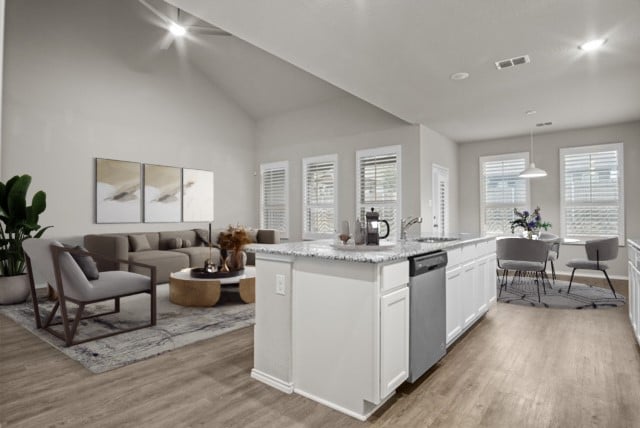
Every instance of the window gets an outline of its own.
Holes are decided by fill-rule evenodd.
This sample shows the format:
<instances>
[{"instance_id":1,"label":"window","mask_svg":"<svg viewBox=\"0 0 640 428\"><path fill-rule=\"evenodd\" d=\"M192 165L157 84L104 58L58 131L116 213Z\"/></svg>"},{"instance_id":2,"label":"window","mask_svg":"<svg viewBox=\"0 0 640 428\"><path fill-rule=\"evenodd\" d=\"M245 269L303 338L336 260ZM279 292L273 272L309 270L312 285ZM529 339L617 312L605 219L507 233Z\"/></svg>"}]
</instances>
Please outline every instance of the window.
<instances>
[{"instance_id":1,"label":"window","mask_svg":"<svg viewBox=\"0 0 640 428\"><path fill-rule=\"evenodd\" d=\"M435 235L447 235L449 232L449 169L432 163L432 208L433 222L432 230Z\"/></svg>"},{"instance_id":2,"label":"window","mask_svg":"<svg viewBox=\"0 0 640 428\"><path fill-rule=\"evenodd\" d=\"M529 162L529 154L525 152L503 155L480 157L480 173L481 199L480 203L481 231L483 235L499 235L511 233L509 222L514 219L513 209L516 208L521 211L530 209L529 204L529 183L527 179L519 178L519 174L525 169Z\"/></svg>"},{"instance_id":3,"label":"window","mask_svg":"<svg viewBox=\"0 0 640 428\"><path fill-rule=\"evenodd\" d=\"M617 236L624 243L624 207L623 178L623 143L560 149L561 202L561 232L563 237L583 239Z\"/></svg>"},{"instance_id":4,"label":"window","mask_svg":"<svg viewBox=\"0 0 640 428\"><path fill-rule=\"evenodd\" d=\"M303 158L303 239L310 239L327 238L333 236L337 228L337 155Z\"/></svg>"},{"instance_id":5,"label":"window","mask_svg":"<svg viewBox=\"0 0 640 428\"><path fill-rule=\"evenodd\" d=\"M289 193L288 184L288 161L265 164L261 164L261 187L260 210L260 227L264 229L275 229L280 231L282 238L288 238L288 226L289 218L288 207L289 203L288 198Z\"/></svg>"},{"instance_id":6,"label":"window","mask_svg":"<svg viewBox=\"0 0 640 428\"><path fill-rule=\"evenodd\" d=\"M365 213L373 207L380 215L380 219L388 220L390 228L389 238L398 238L398 226L401 214L401 169L400 164L401 146L390 146L375 149L356 151L356 171L357 215L361 222L365 222Z\"/></svg>"}]
</instances>

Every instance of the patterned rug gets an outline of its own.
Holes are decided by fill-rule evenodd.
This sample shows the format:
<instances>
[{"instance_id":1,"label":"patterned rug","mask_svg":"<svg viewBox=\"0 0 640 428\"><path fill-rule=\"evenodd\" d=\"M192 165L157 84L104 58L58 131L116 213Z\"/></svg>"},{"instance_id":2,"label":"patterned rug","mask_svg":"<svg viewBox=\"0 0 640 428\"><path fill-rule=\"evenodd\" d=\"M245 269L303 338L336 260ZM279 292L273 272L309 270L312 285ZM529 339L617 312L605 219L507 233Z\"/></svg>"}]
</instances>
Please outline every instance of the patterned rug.
<instances>
[{"instance_id":1,"label":"patterned rug","mask_svg":"<svg viewBox=\"0 0 640 428\"><path fill-rule=\"evenodd\" d=\"M254 304L244 304L237 298L223 296L216 306L208 308L195 308L178 306L169 302L169 284L162 284L157 286L157 325L69 347L64 347L64 342L46 331L36 329L31 300L23 304L4 306L0 306L0 312L10 318L41 339L81 364L93 373L100 373L130 364L198 341L215 337L254 324ZM149 296L145 294L121 298L120 313L82 321L78 328L77 339L113 330L119 327L131 327L148 323L149 317ZM87 309L94 313L112 310L113 301L90 305ZM54 304L43 298L41 302L41 316L47 315ZM75 313L75 306L71 304L72 309L71 314ZM54 328L62 330L61 325Z\"/></svg>"},{"instance_id":2,"label":"patterned rug","mask_svg":"<svg viewBox=\"0 0 640 428\"><path fill-rule=\"evenodd\" d=\"M609 308L623 306L627 300L618 291L615 299L610 289L573 282L570 294L567 294L569 282L556 280L555 286L551 280L551 288L547 285L546 296L540 284L540 292L541 302L538 302L537 286L533 278L516 279L512 285L510 278L498 301L503 303L516 304L535 307L566 309L588 309ZM500 278L498 278L497 287L500 296Z\"/></svg>"}]
</instances>

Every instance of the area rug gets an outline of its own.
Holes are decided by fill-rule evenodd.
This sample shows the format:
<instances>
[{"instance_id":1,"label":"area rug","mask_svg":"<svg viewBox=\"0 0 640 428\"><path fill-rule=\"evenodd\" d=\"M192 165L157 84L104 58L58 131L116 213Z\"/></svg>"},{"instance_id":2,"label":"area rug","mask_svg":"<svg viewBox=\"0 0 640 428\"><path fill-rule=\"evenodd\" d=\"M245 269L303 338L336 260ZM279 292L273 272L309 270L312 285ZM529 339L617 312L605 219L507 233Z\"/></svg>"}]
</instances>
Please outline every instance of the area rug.
<instances>
[{"instance_id":1,"label":"area rug","mask_svg":"<svg viewBox=\"0 0 640 428\"><path fill-rule=\"evenodd\" d=\"M540 285L540 292L541 302L538 302L537 286L533 278L517 279L512 284L510 278L498 301L504 303L538 307L565 309L592 309L617 307L625 304L625 297L616 291L617 297L615 299L610 289L573 282L570 294L566 294L570 282L557 280L554 285L551 280L552 289L547 285L546 296L543 291L542 285ZM498 278L497 287L497 292L500 296L500 278Z\"/></svg>"},{"instance_id":2,"label":"area rug","mask_svg":"<svg viewBox=\"0 0 640 428\"><path fill-rule=\"evenodd\" d=\"M222 298L216 306L207 308L182 307L169 302L169 284L162 284L157 286L157 325L69 347L64 347L64 342L46 331L36 329L31 301L18 305L0 306L0 312L55 348L81 364L93 373L100 373L130 364L199 341L215 337L254 324L254 304L244 304L239 299L229 298ZM132 296L121 299L120 313L93 319L81 321L77 335L78 339L123 327L131 327L148 323L149 317L149 296L145 294ZM89 305L93 313L105 312L113 308L112 302ZM45 309L44 313L48 314L54 303L42 298L40 307ZM61 330L63 326L55 326Z\"/></svg>"}]
</instances>

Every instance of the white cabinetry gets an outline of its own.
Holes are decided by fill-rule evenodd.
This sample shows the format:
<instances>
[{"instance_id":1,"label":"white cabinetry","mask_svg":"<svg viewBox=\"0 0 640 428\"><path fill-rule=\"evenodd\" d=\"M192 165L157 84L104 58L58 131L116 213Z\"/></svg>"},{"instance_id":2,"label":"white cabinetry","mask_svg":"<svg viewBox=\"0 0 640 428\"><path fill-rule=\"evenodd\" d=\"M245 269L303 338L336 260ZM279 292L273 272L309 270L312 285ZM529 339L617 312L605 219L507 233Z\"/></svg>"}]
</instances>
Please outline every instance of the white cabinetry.
<instances>
[{"instance_id":1,"label":"white cabinetry","mask_svg":"<svg viewBox=\"0 0 640 428\"><path fill-rule=\"evenodd\" d=\"M446 334L447 346L451 345L461 334L475 323L496 301L496 289L495 240L486 242L465 245L447 252L449 260L446 272Z\"/></svg>"},{"instance_id":2,"label":"white cabinetry","mask_svg":"<svg viewBox=\"0 0 640 428\"><path fill-rule=\"evenodd\" d=\"M629 244L628 247L628 255L629 259L628 263L629 291L629 300L628 304L630 321L638 344L640 344L640 250Z\"/></svg>"},{"instance_id":3,"label":"white cabinetry","mask_svg":"<svg viewBox=\"0 0 640 428\"><path fill-rule=\"evenodd\" d=\"M360 419L364 420L383 403L408 376L409 366L409 268L406 260L384 264L354 263L316 259L304 257L295 260L293 267L294 288L292 295L292 377L293 391Z\"/></svg>"},{"instance_id":4,"label":"white cabinetry","mask_svg":"<svg viewBox=\"0 0 640 428\"><path fill-rule=\"evenodd\" d=\"M381 396L385 397L394 392L399 385L407 379L409 368L409 290L407 286L400 289L383 295L381 299L381 386Z\"/></svg>"}]
</instances>

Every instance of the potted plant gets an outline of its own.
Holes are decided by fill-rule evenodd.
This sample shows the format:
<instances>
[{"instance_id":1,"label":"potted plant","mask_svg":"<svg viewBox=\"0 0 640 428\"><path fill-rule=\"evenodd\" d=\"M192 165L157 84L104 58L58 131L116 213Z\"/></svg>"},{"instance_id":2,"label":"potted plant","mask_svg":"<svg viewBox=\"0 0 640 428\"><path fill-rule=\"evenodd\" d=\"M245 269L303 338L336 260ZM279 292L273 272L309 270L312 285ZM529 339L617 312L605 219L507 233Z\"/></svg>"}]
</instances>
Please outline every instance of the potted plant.
<instances>
[{"instance_id":1,"label":"potted plant","mask_svg":"<svg viewBox=\"0 0 640 428\"><path fill-rule=\"evenodd\" d=\"M23 302L29 294L29 283L25 270L26 264L21 242L31 237L38 238L51 226L41 227L38 223L39 216L46 209L46 194L42 191L35 192L29 207L26 198L28 189L31 183L31 176L27 175L13 177L5 183L0 182L0 304L13 304Z\"/></svg>"},{"instance_id":2,"label":"potted plant","mask_svg":"<svg viewBox=\"0 0 640 428\"><path fill-rule=\"evenodd\" d=\"M531 213L526 210L520 212L514 207L514 214L516 218L512 221L510 223L512 233L514 233L515 228L522 227L526 233L528 238L532 239L534 231L536 233L541 229L548 230L548 228L552 226L551 223L541 221L540 207L538 207Z\"/></svg>"}]
</instances>

